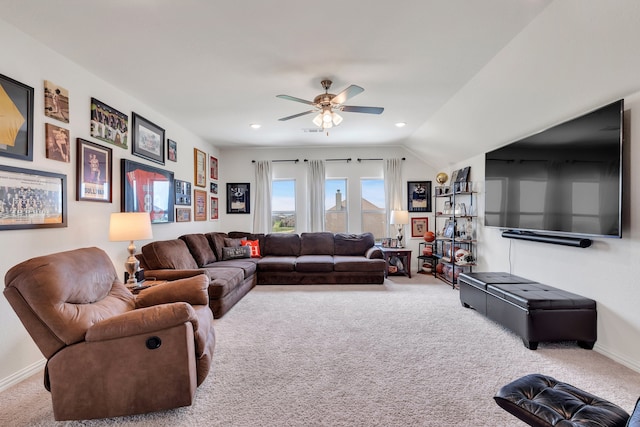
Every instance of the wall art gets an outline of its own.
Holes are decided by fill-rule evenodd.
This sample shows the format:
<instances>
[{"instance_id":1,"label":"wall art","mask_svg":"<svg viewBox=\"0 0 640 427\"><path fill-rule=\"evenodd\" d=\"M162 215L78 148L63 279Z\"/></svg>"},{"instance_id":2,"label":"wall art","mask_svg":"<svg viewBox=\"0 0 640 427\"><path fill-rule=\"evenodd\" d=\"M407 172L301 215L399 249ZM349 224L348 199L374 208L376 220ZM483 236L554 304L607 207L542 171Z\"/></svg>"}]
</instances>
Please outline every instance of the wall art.
<instances>
[{"instance_id":1,"label":"wall art","mask_svg":"<svg viewBox=\"0 0 640 427\"><path fill-rule=\"evenodd\" d=\"M94 98L91 98L91 114L90 135L95 138L105 142L110 143L124 149L128 148L129 129L128 124L128 116L114 108Z\"/></svg>"},{"instance_id":2,"label":"wall art","mask_svg":"<svg viewBox=\"0 0 640 427\"><path fill-rule=\"evenodd\" d=\"M44 82L44 112L45 116L58 120L65 123L69 123L69 97L68 90L62 87L56 85L46 80Z\"/></svg>"},{"instance_id":3,"label":"wall art","mask_svg":"<svg viewBox=\"0 0 640 427\"><path fill-rule=\"evenodd\" d=\"M163 165L165 164L164 158L165 138L165 130L148 120L134 112L132 114L132 154Z\"/></svg>"},{"instance_id":4,"label":"wall art","mask_svg":"<svg viewBox=\"0 0 640 427\"><path fill-rule=\"evenodd\" d=\"M206 154L202 151L194 147L194 178L195 186L200 187L206 187Z\"/></svg>"},{"instance_id":5,"label":"wall art","mask_svg":"<svg viewBox=\"0 0 640 427\"><path fill-rule=\"evenodd\" d=\"M112 202L112 149L78 138L77 141L77 183L76 200L81 201L108 202Z\"/></svg>"},{"instance_id":6,"label":"wall art","mask_svg":"<svg viewBox=\"0 0 640 427\"><path fill-rule=\"evenodd\" d=\"M407 190L408 200L408 212L432 212L431 199L432 181L409 181Z\"/></svg>"},{"instance_id":7,"label":"wall art","mask_svg":"<svg viewBox=\"0 0 640 427\"><path fill-rule=\"evenodd\" d=\"M176 208L176 222L190 222L191 220L191 208Z\"/></svg>"},{"instance_id":8,"label":"wall art","mask_svg":"<svg viewBox=\"0 0 640 427\"><path fill-rule=\"evenodd\" d=\"M22 160L33 161L33 155L34 91L33 88L3 75L0 75L0 156L10 157Z\"/></svg>"},{"instance_id":9,"label":"wall art","mask_svg":"<svg viewBox=\"0 0 640 427\"><path fill-rule=\"evenodd\" d=\"M176 179L175 182L175 205L191 205L191 183L189 182Z\"/></svg>"},{"instance_id":10,"label":"wall art","mask_svg":"<svg viewBox=\"0 0 640 427\"><path fill-rule=\"evenodd\" d=\"M151 223L168 223L174 221L174 177L173 172L121 158L121 182L122 188L121 211L126 212L150 212Z\"/></svg>"},{"instance_id":11,"label":"wall art","mask_svg":"<svg viewBox=\"0 0 640 427\"><path fill-rule=\"evenodd\" d=\"M70 137L69 130L56 126L52 124L46 123L45 126L46 152L46 157L49 159L65 162L70 162L71 153L70 142Z\"/></svg>"},{"instance_id":12,"label":"wall art","mask_svg":"<svg viewBox=\"0 0 640 427\"><path fill-rule=\"evenodd\" d=\"M219 219L219 209L218 198L216 197L211 197L210 200L210 218L211 220L215 220Z\"/></svg>"},{"instance_id":13,"label":"wall art","mask_svg":"<svg viewBox=\"0 0 640 427\"><path fill-rule=\"evenodd\" d=\"M219 179L218 178L218 160L215 156L210 156L210 179L215 180Z\"/></svg>"},{"instance_id":14,"label":"wall art","mask_svg":"<svg viewBox=\"0 0 640 427\"><path fill-rule=\"evenodd\" d=\"M66 175L0 165L0 230L44 228L67 227L67 212Z\"/></svg>"},{"instance_id":15,"label":"wall art","mask_svg":"<svg viewBox=\"0 0 640 427\"><path fill-rule=\"evenodd\" d=\"M227 183L226 187L227 201L227 207L226 212L229 214L250 214L250 183Z\"/></svg>"},{"instance_id":16,"label":"wall art","mask_svg":"<svg viewBox=\"0 0 640 427\"><path fill-rule=\"evenodd\" d=\"M177 142L170 139L167 139L167 159L171 161L177 162Z\"/></svg>"},{"instance_id":17,"label":"wall art","mask_svg":"<svg viewBox=\"0 0 640 427\"><path fill-rule=\"evenodd\" d=\"M428 217L417 217L415 218L411 218L411 237L423 237L425 232L428 231Z\"/></svg>"},{"instance_id":18,"label":"wall art","mask_svg":"<svg viewBox=\"0 0 640 427\"><path fill-rule=\"evenodd\" d=\"M207 195L206 191L200 190L194 190L194 221L207 221Z\"/></svg>"}]
</instances>

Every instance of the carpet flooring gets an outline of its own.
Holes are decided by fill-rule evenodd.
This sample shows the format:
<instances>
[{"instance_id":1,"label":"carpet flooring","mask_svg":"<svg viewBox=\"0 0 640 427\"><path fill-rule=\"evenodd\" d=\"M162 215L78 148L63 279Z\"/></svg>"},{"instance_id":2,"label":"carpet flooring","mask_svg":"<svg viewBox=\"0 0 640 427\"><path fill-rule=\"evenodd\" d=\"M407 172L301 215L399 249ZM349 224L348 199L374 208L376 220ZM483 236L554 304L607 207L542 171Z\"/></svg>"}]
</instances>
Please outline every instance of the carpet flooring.
<instances>
[{"instance_id":1,"label":"carpet flooring","mask_svg":"<svg viewBox=\"0 0 640 427\"><path fill-rule=\"evenodd\" d=\"M630 412L640 393L640 375L596 352L582 349L574 343L541 343L537 351L527 350L518 337L472 310L461 307L458 291L426 275L416 274L413 278L395 277L381 285L258 286L215 325L218 340L211 374L198 389L193 406L152 414L79 422L53 422L50 397L43 387L41 373L0 394L0 425L15 426L365 426L517 426L525 425L499 408L491 399L500 386L525 374L539 372L574 385L615 403Z\"/></svg>"}]
</instances>

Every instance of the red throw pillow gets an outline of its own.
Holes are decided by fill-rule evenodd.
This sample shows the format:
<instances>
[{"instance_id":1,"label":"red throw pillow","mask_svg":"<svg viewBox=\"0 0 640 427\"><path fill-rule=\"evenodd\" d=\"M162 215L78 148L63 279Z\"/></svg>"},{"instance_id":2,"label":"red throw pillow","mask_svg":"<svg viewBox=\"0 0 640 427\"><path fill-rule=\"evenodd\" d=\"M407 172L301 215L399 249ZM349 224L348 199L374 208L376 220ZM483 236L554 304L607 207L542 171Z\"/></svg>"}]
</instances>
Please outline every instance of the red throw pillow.
<instances>
[{"instance_id":1,"label":"red throw pillow","mask_svg":"<svg viewBox=\"0 0 640 427\"><path fill-rule=\"evenodd\" d=\"M241 243L242 246L250 246L251 250L251 257L254 258L260 258L261 256L260 252L259 241L257 240L243 240Z\"/></svg>"}]
</instances>

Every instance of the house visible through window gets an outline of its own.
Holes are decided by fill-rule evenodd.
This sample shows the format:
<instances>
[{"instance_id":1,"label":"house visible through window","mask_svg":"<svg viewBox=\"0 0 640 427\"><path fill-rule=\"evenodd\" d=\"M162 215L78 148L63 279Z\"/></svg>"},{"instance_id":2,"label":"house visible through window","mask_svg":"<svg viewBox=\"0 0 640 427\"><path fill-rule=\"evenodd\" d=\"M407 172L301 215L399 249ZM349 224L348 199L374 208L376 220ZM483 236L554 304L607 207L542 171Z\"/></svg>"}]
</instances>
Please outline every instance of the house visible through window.
<instances>
[{"instance_id":1,"label":"house visible through window","mask_svg":"<svg viewBox=\"0 0 640 427\"><path fill-rule=\"evenodd\" d=\"M386 216L385 203L384 180L380 179L361 179L361 204L362 226L362 232L371 232L377 240L386 237Z\"/></svg>"},{"instance_id":2,"label":"house visible through window","mask_svg":"<svg viewBox=\"0 0 640 427\"><path fill-rule=\"evenodd\" d=\"M273 180L272 185L272 232L296 233L296 213L295 180Z\"/></svg>"},{"instance_id":3,"label":"house visible through window","mask_svg":"<svg viewBox=\"0 0 640 427\"><path fill-rule=\"evenodd\" d=\"M347 187L347 179L325 179L325 231L336 233L343 233L348 231L348 209L346 189Z\"/></svg>"}]
</instances>

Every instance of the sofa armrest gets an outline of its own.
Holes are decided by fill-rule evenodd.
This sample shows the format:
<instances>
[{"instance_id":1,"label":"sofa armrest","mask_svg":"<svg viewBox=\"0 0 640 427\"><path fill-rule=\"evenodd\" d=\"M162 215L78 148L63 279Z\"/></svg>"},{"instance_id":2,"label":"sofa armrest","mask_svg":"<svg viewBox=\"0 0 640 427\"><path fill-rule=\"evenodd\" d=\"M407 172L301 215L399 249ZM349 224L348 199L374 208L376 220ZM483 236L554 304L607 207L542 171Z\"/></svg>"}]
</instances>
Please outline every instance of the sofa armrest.
<instances>
[{"instance_id":1,"label":"sofa armrest","mask_svg":"<svg viewBox=\"0 0 640 427\"><path fill-rule=\"evenodd\" d=\"M155 332L166 329L188 322L192 323L194 331L198 328L198 318L193 308L188 303L182 302L175 303L158 305L151 307L136 309L107 319L95 324L87 330L85 338L86 342L97 342Z\"/></svg>"},{"instance_id":2,"label":"sofa armrest","mask_svg":"<svg viewBox=\"0 0 640 427\"><path fill-rule=\"evenodd\" d=\"M209 300L208 293L209 278L203 274L185 279L180 279L151 287L143 290L138 294L135 302L136 308L145 307L149 307L162 304L178 302L185 302L194 305L208 305Z\"/></svg>"},{"instance_id":3,"label":"sofa armrest","mask_svg":"<svg viewBox=\"0 0 640 427\"><path fill-rule=\"evenodd\" d=\"M383 253L382 253L381 249L375 246L372 246L366 251L365 256L366 258L371 259L384 259Z\"/></svg>"},{"instance_id":4,"label":"sofa armrest","mask_svg":"<svg viewBox=\"0 0 640 427\"><path fill-rule=\"evenodd\" d=\"M208 275L208 270L201 268L195 269L165 269L145 270L144 275L146 279L161 280L173 281L181 279L195 276L203 274Z\"/></svg>"}]
</instances>

